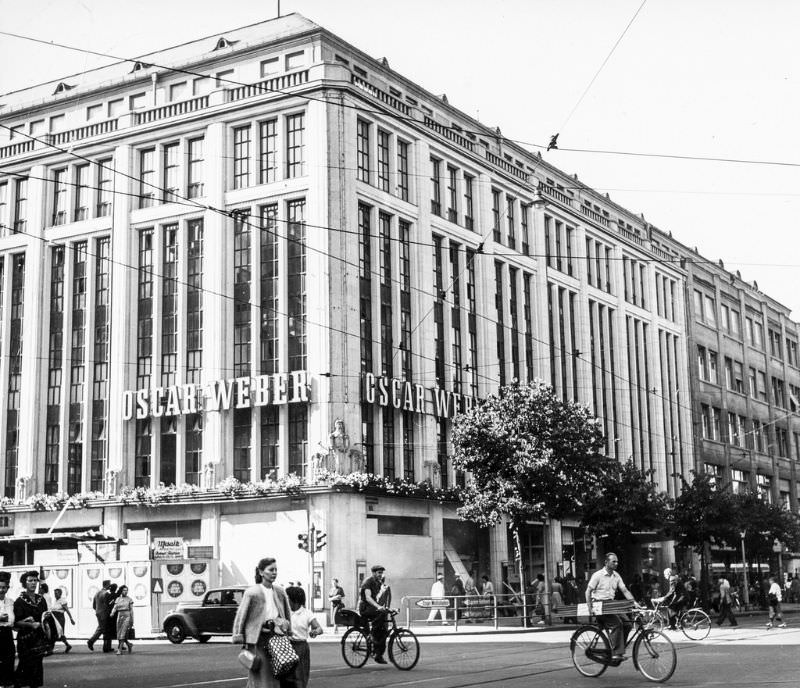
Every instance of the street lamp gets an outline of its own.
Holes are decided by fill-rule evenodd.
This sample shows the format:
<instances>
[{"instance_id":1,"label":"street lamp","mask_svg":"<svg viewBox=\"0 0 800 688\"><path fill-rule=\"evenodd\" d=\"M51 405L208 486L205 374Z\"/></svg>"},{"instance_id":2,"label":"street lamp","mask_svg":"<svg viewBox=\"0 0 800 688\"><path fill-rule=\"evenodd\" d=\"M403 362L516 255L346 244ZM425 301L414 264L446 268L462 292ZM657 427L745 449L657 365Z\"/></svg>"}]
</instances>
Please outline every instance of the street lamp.
<instances>
[{"instance_id":1,"label":"street lamp","mask_svg":"<svg viewBox=\"0 0 800 688\"><path fill-rule=\"evenodd\" d=\"M746 558L745 547L745 541L746 531L742 531L740 534L741 540L742 559L743 571L743 585L744 583L743 592L744 604L749 605L749 589Z\"/></svg>"}]
</instances>

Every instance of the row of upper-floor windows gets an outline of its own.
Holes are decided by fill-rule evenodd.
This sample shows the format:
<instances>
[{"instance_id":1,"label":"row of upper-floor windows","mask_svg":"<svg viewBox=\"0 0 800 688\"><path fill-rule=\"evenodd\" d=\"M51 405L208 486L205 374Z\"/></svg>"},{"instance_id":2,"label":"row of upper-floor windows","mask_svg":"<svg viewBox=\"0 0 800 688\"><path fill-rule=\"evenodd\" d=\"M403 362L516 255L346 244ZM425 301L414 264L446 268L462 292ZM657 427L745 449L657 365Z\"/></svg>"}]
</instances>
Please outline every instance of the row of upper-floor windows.
<instances>
[{"instance_id":1,"label":"row of upper-floor windows","mask_svg":"<svg viewBox=\"0 0 800 688\"><path fill-rule=\"evenodd\" d=\"M770 401L776 407L789 409L794 412L800 410L800 387L775 376L769 376L769 387L767 373L752 366L747 366L747 377L745 381L745 369L742 362L726 355L723 359L724 385L728 390L741 394L748 394L751 398L764 402ZM715 384L721 384L719 369L719 357L717 352L699 344L697 350L698 373L701 380Z\"/></svg>"},{"instance_id":2,"label":"row of upper-floor windows","mask_svg":"<svg viewBox=\"0 0 800 688\"><path fill-rule=\"evenodd\" d=\"M767 335L765 340L765 328L760 315L753 313L746 314L744 320L744 332L742 332L742 319L740 309L730 303L721 303L718 315L716 298L701 290L694 289L694 313L696 321L703 323L713 328L717 328L734 338L741 340L743 336L747 343L760 350L767 350L772 357L781 360L785 360L791 365L797 367L800 363L797 340L790 336L783 336L780 324L769 321L766 328ZM766 343L769 349L764 349Z\"/></svg>"},{"instance_id":3,"label":"row of upper-floor windows","mask_svg":"<svg viewBox=\"0 0 800 688\"><path fill-rule=\"evenodd\" d=\"M751 419L743 415L708 404L701 404L701 432L704 439L722 442L735 446L763 453L773 453L783 457L790 457L790 434L788 430L777 425L757 419ZM794 447L794 458L800 460L800 432L791 435Z\"/></svg>"},{"instance_id":4,"label":"row of upper-floor windows","mask_svg":"<svg viewBox=\"0 0 800 688\"><path fill-rule=\"evenodd\" d=\"M364 119L358 118L356 126L356 179L376 187L382 191L393 195L405 201L413 202L411 143L390 131Z\"/></svg>"},{"instance_id":5,"label":"row of upper-floor windows","mask_svg":"<svg viewBox=\"0 0 800 688\"><path fill-rule=\"evenodd\" d=\"M749 492L753 489L751 483L751 472L746 470L730 468L730 489L735 495ZM757 472L755 489L758 496L768 503L773 503L773 496L772 492L775 482L774 477ZM789 479L777 478L778 493L778 503L788 510L791 510L791 484ZM704 463L704 472L711 476L711 482L714 487L723 485L723 467L716 464ZM796 499L800 499L800 482L796 482Z\"/></svg>"}]
</instances>

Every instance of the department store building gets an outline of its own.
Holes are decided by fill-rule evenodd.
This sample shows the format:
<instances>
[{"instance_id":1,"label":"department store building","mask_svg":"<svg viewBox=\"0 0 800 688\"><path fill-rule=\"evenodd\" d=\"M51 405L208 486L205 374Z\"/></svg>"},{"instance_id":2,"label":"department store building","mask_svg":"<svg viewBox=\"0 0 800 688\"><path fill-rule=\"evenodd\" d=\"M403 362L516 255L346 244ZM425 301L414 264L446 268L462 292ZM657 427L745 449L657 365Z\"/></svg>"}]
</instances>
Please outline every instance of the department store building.
<instances>
[{"instance_id":1,"label":"department store building","mask_svg":"<svg viewBox=\"0 0 800 688\"><path fill-rule=\"evenodd\" d=\"M324 471L361 471L446 488L465 483L448 458L453 415L513 380L546 379L562 397L588 402L603 422L609 454L654 471L658 486L674 495L678 482L669 476L693 469L685 306L686 274L679 261L652 242L653 228L632 213L393 71L386 59L374 59L295 13L0 97L1 340L0 482L7 504L5 565L39 564L68 572L68 592L84 609L96 582L113 566L129 577L135 565L174 587L157 600L143 587L140 604L151 608L154 625L170 603L191 598L204 585L247 583L258 557L277 555L281 580L313 580L323 591L338 576L352 602L358 580L375 560L387 566L397 595L426 593L436 570L488 572L494 580L513 579L513 554L503 528L487 532L458 521L452 502L332 489ZM580 574L594 566L594 553L575 521L544 527L532 523L523 540L528 575L541 571L546 537L556 570ZM305 486L267 497L232 498L217 486L228 477L245 483L284 479L293 473ZM328 537L312 571L296 537L312 524ZM85 509L38 510L36 494L85 495ZM154 540L181 538L181 561L152 559ZM161 487L192 485L173 498L142 504ZM110 543L69 541L89 530ZM131 487L141 488L141 500L119 498Z\"/></svg>"}]
</instances>

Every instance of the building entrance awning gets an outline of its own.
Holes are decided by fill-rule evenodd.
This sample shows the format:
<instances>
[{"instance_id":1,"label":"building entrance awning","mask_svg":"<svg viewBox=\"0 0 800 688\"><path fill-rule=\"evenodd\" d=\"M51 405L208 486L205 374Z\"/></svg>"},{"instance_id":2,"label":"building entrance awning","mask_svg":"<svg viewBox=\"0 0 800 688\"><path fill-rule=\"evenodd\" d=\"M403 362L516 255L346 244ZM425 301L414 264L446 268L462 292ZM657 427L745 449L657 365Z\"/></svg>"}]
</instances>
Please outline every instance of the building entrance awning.
<instances>
[{"instance_id":1,"label":"building entrance awning","mask_svg":"<svg viewBox=\"0 0 800 688\"><path fill-rule=\"evenodd\" d=\"M95 531L84 531L82 532L64 532L42 533L27 534L0 536L0 547L4 544L38 543L63 543L94 542L118 542L118 539Z\"/></svg>"}]
</instances>

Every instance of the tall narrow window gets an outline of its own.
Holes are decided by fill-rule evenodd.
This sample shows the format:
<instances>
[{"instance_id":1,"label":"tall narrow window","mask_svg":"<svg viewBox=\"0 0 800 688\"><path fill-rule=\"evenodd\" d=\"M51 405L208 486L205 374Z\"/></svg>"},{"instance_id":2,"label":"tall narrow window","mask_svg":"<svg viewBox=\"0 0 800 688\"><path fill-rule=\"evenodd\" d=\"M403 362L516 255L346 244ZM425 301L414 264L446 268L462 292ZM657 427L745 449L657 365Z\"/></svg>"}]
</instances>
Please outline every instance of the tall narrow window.
<instances>
[{"instance_id":1,"label":"tall narrow window","mask_svg":"<svg viewBox=\"0 0 800 688\"><path fill-rule=\"evenodd\" d=\"M498 362L499 376L499 385L503 387L506 383L505 335L504 314L505 303L503 293L503 264L499 262L495 262L495 295L496 317L496 350Z\"/></svg>"},{"instance_id":2,"label":"tall narrow window","mask_svg":"<svg viewBox=\"0 0 800 688\"><path fill-rule=\"evenodd\" d=\"M409 144L403 141L397 140L398 176L397 180L398 186L398 194L401 199L405 201L409 201Z\"/></svg>"},{"instance_id":3,"label":"tall narrow window","mask_svg":"<svg viewBox=\"0 0 800 688\"><path fill-rule=\"evenodd\" d=\"M105 488L105 478L108 448L107 435L108 409L108 385L110 308L110 239L106 237L97 241L95 245L95 285L93 358L92 411L91 441L90 489L100 491Z\"/></svg>"},{"instance_id":4,"label":"tall narrow window","mask_svg":"<svg viewBox=\"0 0 800 688\"><path fill-rule=\"evenodd\" d=\"M305 175L304 144L305 125L304 114L299 114L291 115L286 117L287 137L287 178L293 178Z\"/></svg>"},{"instance_id":5,"label":"tall narrow window","mask_svg":"<svg viewBox=\"0 0 800 688\"><path fill-rule=\"evenodd\" d=\"M496 243L502 243L501 228L501 219L500 215L501 211L501 191L492 188L492 217L493 239Z\"/></svg>"},{"instance_id":6,"label":"tall narrow window","mask_svg":"<svg viewBox=\"0 0 800 688\"><path fill-rule=\"evenodd\" d=\"M466 174L464 176L464 225L466 229L474 230L474 177Z\"/></svg>"},{"instance_id":7,"label":"tall narrow window","mask_svg":"<svg viewBox=\"0 0 800 688\"><path fill-rule=\"evenodd\" d=\"M82 221L88 219L89 215L89 182L90 166L86 164L84 165L79 165L75 167L75 200L73 217L74 221Z\"/></svg>"},{"instance_id":8,"label":"tall narrow window","mask_svg":"<svg viewBox=\"0 0 800 688\"><path fill-rule=\"evenodd\" d=\"M389 379L394 376L393 355L393 335L392 282L391 221L391 216L380 211L378 220L379 228L380 314L381 342L381 374ZM384 414L391 413L392 409L386 408Z\"/></svg>"},{"instance_id":9,"label":"tall narrow window","mask_svg":"<svg viewBox=\"0 0 800 688\"><path fill-rule=\"evenodd\" d=\"M242 482L249 482L251 478L250 474L251 440L251 408L240 408L233 411L233 477Z\"/></svg>"},{"instance_id":10,"label":"tall narrow window","mask_svg":"<svg viewBox=\"0 0 800 688\"><path fill-rule=\"evenodd\" d=\"M180 192L179 155L179 143L174 143L163 146L163 202L171 202L175 200Z\"/></svg>"},{"instance_id":11,"label":"tall narrow window","mask_svg":"<svg viewBox=\"0 0 800 688\"><path fill-rule=\"evenodd\" d=\"M251 139L250 126L246 126L234 128L233 133L233 175L234 189L245 188L250 185L250 143Z\"/></svg>"},{"instance_id":12,"label":"tall narrow window","mask_svg":"<svg viewBox=\"0 0 800 688\"><path fill-rule=\"evenodd\" d=\"M431 212L440 217L442 212L441 205L441 183L440 179L441 171L441 160L431 157Z\"/></svg>"},{"instance_id":13,"label":"tall narrow window","mask_svg":"<svg viewBox=\"0 0 800 688\"><path fill-rule=\"evenodd\" d=\"M70 374L67 474L67 492L73 494L81 491L83 474L83 428L85 420L84 415L85 353L87 290L87 241L74 244L72 254L72 291L70 359L71 363Z\"/></svg>"},{"instance_id":14,"label":"tall narrow window","mask_svg":"<svg viewBox=\"0 0 800 688\"><path fill-rule=\"evenodd\" d=\"M154 205L155 193L156 188L155 183L156 166L155 149L149 149L140 151L139 158L140 183L139 184L139 208L146 208Z\"/></svg>"},{"instance_id":15,"label":"tall narrow window","mask_svg":"<svg viewBox=\"0 0 800 688\"><path fill-rule=\"evenodd\" d=\"M111 158L97 162L97 181L98 185L97 192L97 201L96 214L98 218L111 215L112 199L112 172L111 168L112 162Z\"/></svg>"},{"instance_id":16,"label":"tall narrow window","mask_svg":"<svg viewBox=\"0 0 800 688\"><path fill-rule=\"evenodd\" d=\"M151 384L153 340L153 229L144 229L139 232L138 269L138 304L137 327L137 389L143 389L149 388Z\"/></svg>"},{"instance_id":17,"label":"tall narrow window","mask_svg":"<svg viewBox=\"0 0 800 688\"><path fill-rule=\"evenodd\" d=\"M277 203L261 207L260 244L261 284L261 319L260 326L261 374L274 374L280 372L279 325L280 297L279 278L280 274L279 257L279 241L277 219ZM264 413L262 408L262 419Z\"/></svg>"},{"instance_id":18,"label":"tall narrow window","mask_svg":"<svg viewBox=\"0 0 800 688\"><path fill-rule=\"evenodd\" d=\"M67 172L67 168L53 171L53 207L52 226L61 225L66 222L67 214L67 188L66 184Z\"/></svg>"},{"instance_id":19,"label":"tall narrow window","mask_svg":"<svg viewBox=\"0 0 800 688\"><path fill-rule=\"evenodd\" d=\"M203 219L194 219L187 223L188 258L186 295L187 299L186 314L186 367L185 382L189 384L200 384L203 365L202 355L203 351L202 341L203 337L203 316L204 230ZM202 451L202 436L199 445L194 449ZM188 419L186 425L188 434L190 428ZM202 423L196 432L202 433Z\"/></svg>"},{"instance_id":20,"label":"tall narrow window","mask_svg":"<svg viewBox=\"0 0 800 688\"><path fill-rule=\"evenodd\" d=\"M519 322L518 315L518 300L517 296L518 280L518 268L509 268L509 297L511 336L511 352L513 376L516 380L520 380Z\"/></svg>"},{"instance_id":21,"label":"tall narrow window","mask_svg":"<svg viewBox=\"0 0 800 688\"><path fill-rule=\"evenodd\" d=\"M60 439L61 423L61 402L63 367L64 289L64 266L65 250L63 246L56 246L51 249L50 291L49 342L46 424L45 449L45 493L54 494L59 491L59 477L61 445Z\"/></svg>"},{"instance_id":22,"label":"tall narrow window","mask_svg":"<svg viewBox=\"0 0 800 688\"><path fill-rule=\"evenodd\" d=\"M387 132L378 130L378 141L377 174L378 188L385 192L389 192L390 177L389 168L390 136Z\"/></svg>"},{"instance_id":23,"label":"tall narrow window","mask_svg":"<svg viewBox=\"0 0 800 688\"><path fill-rule=\"evenodd\" d=\"M198 413L196 414L188 414L185 419L185 482L190 485L199 485L202 467L203 435L203 415Z\"/></svg>"},{"instance_id":24,"label":"tall narrow window","mask_svg":"<svg viewBox=\"0 0 800 688\"><path fill-rule=\"evenodd\" d=\"M462 342L461 313L461 279L460 256L461 248L458 244L451 242L449 248L452 300L450 324L451 354L451 388L453 392L463 393Z\"/></svg>"},{"instance_id":25,"label":"tall narrow window","mask_svg":"<svg viewBox=\"0 0 800 688\"><path fill-rule=\"evenodd\" d=\"M204 138L197 138L188 141L188 172L187 177L188 183L187 194L188 198L196 198L204 196Z\"/></svg>"},{"instance_id":26,"label":"tall narrow window","mask_svg":"<svg viewBox=\"0 0 800 688\"><path fill-rule=\"evenodd\" d=\"M371 283L372 277L371 264L371 207L359 203L358 211L359 225L359 298L360 320L360 360L362 373L373 373L372 336L372 292Z\"/></svg>"},{"instance_id":27,"label":"tall narrow window","mask_svg":"<svg viewBox=\"0 0 800 688\"><path fill-rule=\"evenodd\" d=\"M260 144L259 153L259 183L263 184L275 182L277 178L277 119L272 119L259 123L259 140Z\"/></svg>"},{"instance_id":28,"label":"tall narrow window","mask_svg":"<svg viewBox=\"0 0 800 688\"><path fill-rule=\"evenodd\" d=\"M135 457L134 456L135 465L135 470L134 483L136 487L144 487L146 488L151 486L151 466L152 444L152 426L150 418L136 420Z\"/></svg>"},{"instance_id":29,"label":"tall narrow window","mask_svg":"<svg viewBox=\"0 0 800 688\"><path fill-rule=\"evenodd\" d=\"M8 381L6 403L5 460L5 497L14 497L18 472L21 382L22 384L23 344L22 334L24 313L24 296L25 254L12 255L11 298L10 329L8 363Z\"/></svg>"},{"instance_id":30,"label":"tall narrow window","mask_svg":"<svg viewBox=\"0 0 800 688\"><path fill-rule=\"evenodd\" d=\"M403 478L408 481L413 482L415 478L415 472L414 468L415 460L415 449L414 414L405 410L402 415L403 427Z\"/></svg>"},{"instance_id":31,"label":"tall narrow window","mask_svg":"<svg viewBox=\"0 0 800 688\"><path fill-rule=\"evenodd\" d=\"M507 245L514 250L516 246L515 207L515 201L512 197L506 196L507 240Z\"/></svg>"},{"instance_id":32,"label":"tall narrow window","mask_svg":"<svg viewBox=\"0 0 800 688\"><path fill-rule=\"evenodd\" d=\"M162 417L161 424L160 469L159 481L167 485L174 485L176 481L177 423L177 416Z\"/></svg>"},{"instance_id":33,"label":"tall narrow window","mask_svg":"<svg viewBox=\"0 0 800 688\"><path fill-rule=\"evenodd\" d=\"M0 185L0 236L6 234L9 227L9 221L8 212L9 208L8 201L8 191L9 187L8 182L2 182Z\"/></svg>"},{"instance_id":34,"label":"tall narrow window","mask_svg":"<svg viewBox=\"0 0 800 688\"><path fill-rule=\"evenodd\" d=\"M383 474L384 478L392 479L396 477L395 442L395 426L393 409L386 406L383 410L383 421L382 425L383 433Z\"/></svg>"},{"instance_id":35,"label":"tall narrow window","mask_svg":"<svg viewBox=\"0 0 800 688\"><path fill-rule=\"evenodd\" d=\"M527 273L523 273L523 314L525 325L525 355L526 369L527 373L526 378L527 382L533 381L534 377L533 336L533 326L531 296L531 275Z\"/></svg>"},{"instance_id":36,"label":"tall narrow window","mask_svg":"<svg viewBox=\"0 0 800 688\"><path fill-rule=\"evenodd\" d=\"M475 265L476 255L475 250L467 249L466 256L466 288L468 312L468 343L469 393L474 399L478 399L478 351L477 328L476 281Z\"/></svg>"},{"instance_id":37,"label":"tall narrow window","mask_svg":"<svg viewBox=\"0 0 800 688\"><path fill-rule=\"evenodd\" d=\"M412 381L412 359L411 288L411 258L410 235L410 224L406 221L400 219L399 224L400 262L400 341L402 375L406 381Z\"/></svg>"},{"instance_id":38,"label":"tall narrow window","mask_svg":"<svg viewBox=\"0 0 800 688\"><path fill-rule=\"evenodd\" d=\"M251 342L251 265L250 250L251 238L249 218L249 212L236 212L234 222L234 236L233 253L234 261L233 336L233 371L234 377L245 377L251 374L250 358Z\"/></svg>"},{"instance_id":39,"label":"tall narrow window","mask_svg":"<svg viewBox=\"0 0 800 688\"><path fill-rule=\"evenodd\" d=\"M368 183L370 182L370 124L363 120L358 120L357 125L357 176L358 180Z\"/></svg>"},{"instance_id":40,"label":"tall narrow window","mask_svg":"<svg viewBox=\"0 0 800 688\"><path fill-rule=\"evenodd\" d=\"M27 179L17 179L16 186L14 220L14 233L25 233L27 225Z\"/></svg>"},{"instance_id":41,"label":"tall narrow window","mask_svg":"<svg viewBox=\"0 0 800 688\"><path fill-rule=\"evenodd\" d=\"M521 211L521 243L522 253L525 255L530 255L529 236L529 225L530 205L522 204L520 209Z\"/></svg>"},{"instance_id":42,"label":"tall narrow window","mask_svg":"<svg viewBox=\"0 0 800 688\"><path fill-rule=\"evenodd\" d=\"M458 209L457 186L457 170L454 166L447 165L447 200L448 202L447 217L449 221L456 223L458 222Z\"/></svg>"},{"instance_id":43,"label":"tall narrow window","mask_svg":"<svg viewBox=\"0 0 800 688\"><path fill-rule=\"evenodd\" d=\"M163 231L162 276L161 355L161 387L168 387L176 384L177 367L178 309L178 228L176 224L165 226Z\"/></svg>"},{"instance_id":44,"label":"tall narrow window","mask_svg":"<svg viewBox=\"0 0 800 688\"><path fill-rule=\"evenodd\" d=\"M445 388L445 353L444 330L444 288L443 278L444 260L442 242L442 238L435 235L432 237L433 243L433 260L434 308L433 312L434 320L434 334L435 338L434 347L435 355L434 366L436 387Z\"/></svg>"},{"instance_id":45,"label":"tall narrow window","mask_svg":"<svg viewBox=\"0 0 800 688\"><path fill-rule=\"evenodd\" d=\"M279 445L280 427L278 407L272 406L263 406L261 410L261 454L260 479L264 480L269 479L276 480L279 466Z\"/></svg>"},{"instance_id":46,"label":"tall narrow window","mask_svg":"<svg viewBox=\"0 0 800 688\"><path fill-rule=\"evenodd\" d=\"M307 467L308 447L308 407L304 404L297 403L288 405L288 439L289 461L289 474L293 473L299 476L305 476Z\"/></svg>"},{"instance_id":47,"label":"tall narrow window","mask_svg":"<svg viewBox=\"0 0 800 688\"><path fill-rule=\"evenodd\" d=\"M306 369L307 344L306 333L306 249L305 200L294 200L287 203L287 222L288 240L287 244L288 326L288 350L290 371Z\"/></svg>"}]
</instances>

